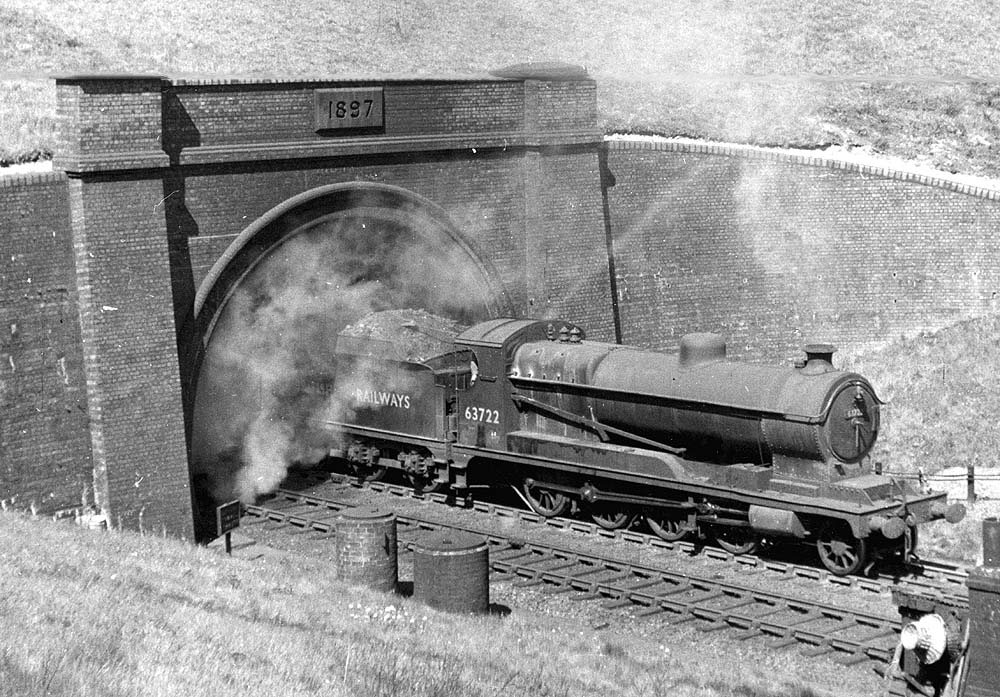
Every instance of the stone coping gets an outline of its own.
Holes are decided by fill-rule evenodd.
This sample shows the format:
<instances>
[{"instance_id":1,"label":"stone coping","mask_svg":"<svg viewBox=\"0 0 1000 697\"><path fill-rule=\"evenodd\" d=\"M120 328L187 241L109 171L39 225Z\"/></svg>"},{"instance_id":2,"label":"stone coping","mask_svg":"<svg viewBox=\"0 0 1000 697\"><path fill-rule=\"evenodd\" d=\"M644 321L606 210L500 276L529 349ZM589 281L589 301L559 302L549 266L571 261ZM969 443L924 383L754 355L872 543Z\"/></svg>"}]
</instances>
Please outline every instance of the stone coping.
<instances>
[{"instance_id":1,"label":"stone coping","mask_svg":"<svg viewBox=\"0 0 1000 697\"><path fill-rule=\"evenodd\" d=\"M47 160L8 166L0 167L0 187L7 187L58 182L67 179L65 172L53 170L52 162Z\"/></svg>"},{"instance_id":2,"label":"stone coping","mask_svg":"<svg viewBox=\"0 0 1000 697\"><path fill-rule=\"evenodd\" d=\"M859 173L925 185L991 200L1000 200L1000 182L980 177L942 172L904 161L878 157L864 152L828 149L816 150L770 148L749 145L644 135L610 134L604 140L610 150L646 150L681 153L704 154L766 160ZM0 167L0 186L50 183L66 178L65 172L53 171L51 160Z\"/></svg>"},{"instance_id":3,"label":"stone coping","mask_svg":"<svg viewBox=\"0 0 1000 697\"><path fill-rule=\"evenodd\" d=\"M948 173L900 160L880 157L866 152L836 149L813 150L774 148L682 138L621 134L610 134L604 139L609 148L615 150L644 150L739 157L834 169L916 183L991 200L1000 200L1000 182L981 177Z\"/></svg>"}]
</instances>

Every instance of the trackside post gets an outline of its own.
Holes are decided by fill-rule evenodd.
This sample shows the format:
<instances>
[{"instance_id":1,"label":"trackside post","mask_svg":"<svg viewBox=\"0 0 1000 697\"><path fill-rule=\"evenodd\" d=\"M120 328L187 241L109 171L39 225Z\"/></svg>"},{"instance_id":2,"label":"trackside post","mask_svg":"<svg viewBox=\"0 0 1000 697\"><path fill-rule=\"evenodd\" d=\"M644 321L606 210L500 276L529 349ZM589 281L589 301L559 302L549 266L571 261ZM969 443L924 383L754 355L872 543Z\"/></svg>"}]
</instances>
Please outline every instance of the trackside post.
<instances>
[{"instance_id":1,"label":"trackside post","mask_svg":"<svg viewBox=\"0 0 1000 697\"><path fill-rule=\"evenodd\" d=\"M235 500L218 506L216 510L217 536L225 536L225 550L227 554L231 554L231 531L239 526L242 509L239 501Z\"/></svg>"}]
</instances>

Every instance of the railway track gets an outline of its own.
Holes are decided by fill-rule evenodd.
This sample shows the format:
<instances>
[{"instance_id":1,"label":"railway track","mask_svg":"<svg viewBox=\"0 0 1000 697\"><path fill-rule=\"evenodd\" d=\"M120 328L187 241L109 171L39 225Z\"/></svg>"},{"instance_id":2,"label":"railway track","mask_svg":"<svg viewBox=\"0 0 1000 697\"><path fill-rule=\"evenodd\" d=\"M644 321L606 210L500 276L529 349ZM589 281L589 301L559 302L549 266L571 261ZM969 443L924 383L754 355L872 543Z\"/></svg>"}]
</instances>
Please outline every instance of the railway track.
<instances>
[{"instance_id":1,"label":"railway track","mask_svg":"<svg viewBox=\"0 0 1000 697\"><path fill-rule=\"evenodd\" d=\"M520 539L473 526L450 524L397 514L397 536L402 550L409 550L422 536L443 529L460 530L482 536L490 544L490 568L495 577L509 579L515 587L532 587L543 593L566 594L573 599L603 603L606 608L629 612L634 620L657 620L670 625L691 622L705 632L729 630L739 639L763 638L770 649L798 646L806 656L826 655L845 665L889 662L897 645L900 622L895 615L883 615L748 586L721 579L628 561L608 555L592 554L553 545ZM284 489L263 503L244 508L247 515L261 522L268 521L330 535L334 534L337 514L352 504L324 496Z\"/></svg>"},{"instance_id":2,"label":"railway track","mask_svg":"<svg viewBox=\"0 0 1000 697\"><path fill-rule=\"evenodd\" d=\"M733 562L750 571L767 572L778 578L799 578L839 587L852 588L875 593L887 593L900 586L927 594L938 594L952 599L960 605L967 602L966 569L942 561L922 560L905 566L898 564L887 565L874 576L838 576L821 567L751 554L735 554L716 546L683 540L669 541L652 534L629 528L608 530L593 522L566 517L545 517L526 509L489 501L474 500L468 509L500 518L629 543L690 556L702 555L707 558ZM298 476L288 481L291 487L307 487L329 481L405 499L418 499L427 503L447 504L451 502L447 493L418 492L409 486L383 481L366 481L350 476L323 472Z\"/></svg>"}]
</instances>

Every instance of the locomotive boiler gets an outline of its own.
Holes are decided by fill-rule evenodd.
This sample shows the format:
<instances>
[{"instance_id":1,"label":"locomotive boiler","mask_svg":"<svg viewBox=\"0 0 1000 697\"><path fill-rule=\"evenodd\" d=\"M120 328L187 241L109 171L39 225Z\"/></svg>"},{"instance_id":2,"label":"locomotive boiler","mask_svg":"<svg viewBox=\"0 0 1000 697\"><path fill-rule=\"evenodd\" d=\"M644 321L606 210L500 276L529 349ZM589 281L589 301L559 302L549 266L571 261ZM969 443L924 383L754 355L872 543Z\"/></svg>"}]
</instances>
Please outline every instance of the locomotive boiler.
<instances>
[{"instance_id":1,"label":"locomotive boiler","mask_svg":"<svg viewBox=\"0 0 1000 697\"><path fill-rule=\"evenodd\" d=\"M379 332L349 328L338 337L334 398L337 417L328 423L336 440L332 451L365 476L378 477L388 468L400 469L422 489L451 486L461 499L476 487L513 484L533 511L545 516L561 515L574 507L608 528L624 527L641 515L655 533L668 540L710 535L732 553L749 552L762 540L795 539L814 545L823 564L835 574L856 573L879 555L912 555L920 523L943 518L956 523L965 512L960 505L947 506L944 494L924 494L907 483L874 473L868 456L878 436L880 402L871 384L861 375L833 368L831 346L813 344L796 367L761 366L727 360L724 340L712 333L683 336L678 354L669 354L586 340L582 327L566 321L494 319L462 330L426 314L394 310L371 317L360 325Z\"/></svg>"}]
</instances>

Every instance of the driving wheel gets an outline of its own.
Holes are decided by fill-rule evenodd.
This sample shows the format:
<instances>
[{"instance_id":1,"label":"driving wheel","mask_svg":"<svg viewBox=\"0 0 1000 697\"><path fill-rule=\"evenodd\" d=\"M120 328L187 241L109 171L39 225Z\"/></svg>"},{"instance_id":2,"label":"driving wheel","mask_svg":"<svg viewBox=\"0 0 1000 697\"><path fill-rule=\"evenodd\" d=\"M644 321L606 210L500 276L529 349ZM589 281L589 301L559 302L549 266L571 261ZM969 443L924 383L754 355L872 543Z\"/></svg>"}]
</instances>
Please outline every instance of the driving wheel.
<instances>
[{"instance_id":1,"label":"driving wheel","mask_svg":"<svg viewBox=\"0 0 1000 697\"><path fill-rule=\"evenodd\" d=\"M601 527L608 530L614 530L627 527L634 519L634 514L629 511L611 504L595 504L592 508L590 512L592 520Z\"/></svg>"},{"instance_id":2,"label":"driving wheel","mask_svg":"<svg viewBox=\"0 0 1000 697\"><path fill-rule=\"evenodd\" d=\"M647 513L644 518L648 526L652 532L662 539L673 542L681 540L688 536L691 532L687 526L687 516L682 514L673 514L666 512L658 512L656 513Z\"/></svg>"},{"instance_id":3,"label":"driving wheel","mask_svg":"<svg viewBox=\"0 0 1000 697\"><path fill-rule=\"evenodd\" d=\"M735 555L750 554L757 550L759 540L756 534L751 528L742 526L717 526L714 531L714 536L719 546L728 552Z\"/></svg>"},{"instance_id":4,"label":"driving wheel","mask_svg":"<svg viewBox=\"0 0 1000 697\"><path fill-rule=\"evenodd\" d=\"M833 521L825 526L816 539L816 546L822 564L832 573L839 576L844 576L855 573L863 567L868 557L868 547L866 539L854 537L849 525L842 521Z\"/></svg>"},{"instance_id":5,"label":"driving wheel","mask_svg":"<svg viewBox=\"0 0 1000 697\"><path fill-rule=\"evenodd\" d=\"M526 480L521 488L532 510L545 517L552 517L564 514L570 505L570 499L564 494L538 486L533 483L529 484L530 480Z\"/></svg>"}]
</instances>

